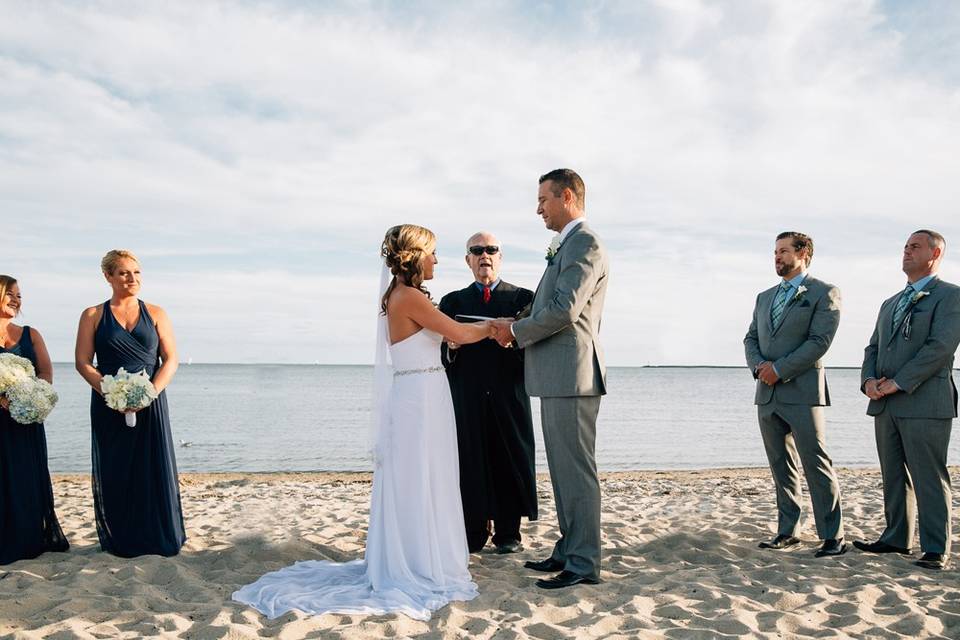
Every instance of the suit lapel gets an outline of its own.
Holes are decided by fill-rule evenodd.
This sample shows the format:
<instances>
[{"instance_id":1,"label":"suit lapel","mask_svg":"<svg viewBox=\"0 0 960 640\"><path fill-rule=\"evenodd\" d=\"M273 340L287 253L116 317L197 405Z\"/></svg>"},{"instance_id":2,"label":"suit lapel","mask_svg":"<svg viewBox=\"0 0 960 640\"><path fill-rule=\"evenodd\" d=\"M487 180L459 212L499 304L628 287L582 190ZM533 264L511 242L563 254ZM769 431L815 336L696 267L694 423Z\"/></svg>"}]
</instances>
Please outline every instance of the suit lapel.
<instances>
[{"instance_id":1,"label":"suit lapel","mask_svg":"<svg viewBox=\"0 0 960 640\"><path fill-rule=\"evenodd\" d=\"M915 303L911 301L908 304L898 325L894 327L890 335L888 342L892 341L900 332L903 325L907 318L911 316ZM889 316L886 320L889 327L893 322L893 315L900 298L902 293L894 298L889 310ZM939 281L939 278L935 276L920 290L930 292L931 297L935 288Z\"/></svg>"},{"instance_id":2,"label":"suit lapel","mask_svg":"<svg viewBox=\"0 0 960 640\"><path fill-rule=\"evenodd\" d=\"M791 289L792 293L791 297L786 303L779 325L773 328L772 335L775 335L784 325L789 315L795 306L800 294L799 289L795 290ZM805 277L798 285L803 287L809 278ZM776 292L773 297L775 302L776 297Z\"/></svg>"},{"instance_id":3,"label":"suit lapel","mask_svg":"<svg viewBox=\"0 0 960 640\"><path fill-rule=\"evenodd\" d=\"M777 288L776 287L768 291L767 299L760 302L761 309L768 332L771 336L773 334L772 315L772 310L776 297Z\"/></svg>"}]
</instances>

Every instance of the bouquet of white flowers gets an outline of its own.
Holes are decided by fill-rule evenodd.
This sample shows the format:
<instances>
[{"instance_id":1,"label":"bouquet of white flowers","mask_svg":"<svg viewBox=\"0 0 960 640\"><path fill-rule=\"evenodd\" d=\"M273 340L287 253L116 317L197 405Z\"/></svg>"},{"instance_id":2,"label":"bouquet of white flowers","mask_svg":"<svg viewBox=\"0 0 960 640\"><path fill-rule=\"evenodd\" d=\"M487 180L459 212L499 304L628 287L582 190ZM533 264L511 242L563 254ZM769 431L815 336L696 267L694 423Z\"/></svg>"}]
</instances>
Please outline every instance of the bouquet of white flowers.
<instances>
[{"instance_id":1,"label":"bouquet of white flowers","mask_svg":"<svg viewBox=\"0 0 960 640\"><path fill-rule=\"evenodd\" d=\"M157 398L158 394L149 377L143 370L136 374L128 372L121 367L115 375L104 375L101 381L101 390L108 407L125 413L125 419L127 426L132 427L136 426L136 416L135 412L148 406Z\"/></svg>"},{"instance_id":2,"label":"bouquet of white flowers","mask_svg":"<svg viewBox=\"0 0 960 640\"><path fill-rule=\"evenodd\" d=\"M8 389L25 380L31 379L36 377L34 368L30 360L10 353L0 354L0 395L5 394Z\"/></svg>"},{"instance_id":3,"label":"bouquet of white flowers","mask_svg":"<svg viewBox=\"0 0 960 640\"><path fill-rule=\"evenodd\" d=\"M34 368L30 360L8 353L0 354L0 395L7 399L11 416L19 424L32 424L44 422L58 401L58 396L50 383L36 377Z\"/></svg>"}]
</instances>

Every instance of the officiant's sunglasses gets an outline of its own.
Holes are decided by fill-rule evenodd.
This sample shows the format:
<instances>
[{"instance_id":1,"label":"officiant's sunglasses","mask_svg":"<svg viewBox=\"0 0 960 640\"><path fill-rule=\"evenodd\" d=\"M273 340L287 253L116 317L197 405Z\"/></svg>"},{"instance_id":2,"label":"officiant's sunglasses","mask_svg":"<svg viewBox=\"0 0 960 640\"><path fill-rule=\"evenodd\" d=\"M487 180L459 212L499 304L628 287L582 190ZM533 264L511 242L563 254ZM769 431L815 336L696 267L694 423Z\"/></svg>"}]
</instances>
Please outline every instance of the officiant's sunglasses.
<instances>
[{"instance_id":1,"label":"officiant's sunglasses","mask_svg":"<svg viewBox=\"0 0 960 640\"><path fill-rule=\"evenodd\" d=\"M475 256L479 256L485 253L489 255L493 255L497 254L501 249L497 246L490 245L484 246L480 246L478 245L469 247L469 252Z\"/></svg>"}]
</instances>

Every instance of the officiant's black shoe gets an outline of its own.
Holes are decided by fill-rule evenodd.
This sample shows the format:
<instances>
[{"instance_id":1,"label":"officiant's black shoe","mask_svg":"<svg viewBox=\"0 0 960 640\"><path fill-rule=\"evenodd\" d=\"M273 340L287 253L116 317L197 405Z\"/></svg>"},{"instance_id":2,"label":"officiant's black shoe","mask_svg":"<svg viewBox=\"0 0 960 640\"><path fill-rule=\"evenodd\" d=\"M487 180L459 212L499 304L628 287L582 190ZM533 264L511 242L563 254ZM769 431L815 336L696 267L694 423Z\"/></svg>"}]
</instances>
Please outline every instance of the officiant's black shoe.
<instances>
[{"instance_id":1,"label":"officiant's black shoe","mask_svg":"<svg viewBox=\"0 0 960 640\"><path fill-rule=\"evenodd\" d=\"M818 558L828 556L838 556L843 554L848 550L848 546L844 541L842 537L838 539L829 539L825 540L814 556Z\"/></svg>"},{"instance_id":2,"label":"officiant's black shoe","mask_svg":"<svg viewBox=\"0 0 960 640\"><path fill-rule=\"evenodd\" d=\"M496 554L508 554L517 553L524 550L524 548L520 541L510 541L496 546Z\"/></svg>"},{"instance_id":3,"label":"officiant's black shoe","mask_svg":"<svg viewBox=\"0 0 960 640\"><path fill-rule=\"evenodd\" d=\"M599 580L580 575L573 572L564 570L555 576L545 579L536 580L536 586L543 589L556 589L569 587L578 584L598 584Z\"/></svg>"},{"instance_id":4,"label":"officiant's black shoe","mask_svg":"<svg viewBox=\"0 0 960 640\"><path fill-rule=\"evenodd\" d=\"M887 544L881 541L872 542L860 541L858 540L853 542L854 546L858 549L866 552L879 554L894 553L908 555L912 552L910 548L902 548Z\"/></svg>"},{"instance_id":5,"label":"officiant's black shoe","mask_svg":"<svg viewBox=\"0 0 960 640\"><path fill-rule=\"evenodd\" d=\"M925 552L914 564L923 568L935 570L943 570L949 568L949 557L945 554L929 552Z\"/></svg>"},{"instance_id":6,"label":"officiant's black shoe","mask_svg":"<svg viewBox=\"0 0 960 640\"><path fill-rule=\"evenodd\" d=\"M780 534L767 543L766 541L759 543L758 547L764 549L784 549L797 544L801 541L793 536Z\"/></svg>"},{"instance_id":7,"label":"officiant's black shoe","mask_svg":"<svg viewBox=\"0 0 960 640\"><path fill-rule=\"evenodd\" d=\"M523 567L537 571L551 573L561 571L565 568L565 563L555 560L551 557L541 561L526 561Z\"/></svg>"}]
</instances>

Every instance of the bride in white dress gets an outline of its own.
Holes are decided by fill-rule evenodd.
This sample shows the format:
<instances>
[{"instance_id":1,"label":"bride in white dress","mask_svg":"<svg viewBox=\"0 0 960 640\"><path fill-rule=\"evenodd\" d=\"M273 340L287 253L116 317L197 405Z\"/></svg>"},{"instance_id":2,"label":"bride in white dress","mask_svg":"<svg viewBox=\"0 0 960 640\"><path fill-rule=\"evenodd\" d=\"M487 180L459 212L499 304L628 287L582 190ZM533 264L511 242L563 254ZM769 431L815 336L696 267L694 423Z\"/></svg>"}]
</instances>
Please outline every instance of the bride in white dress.
<instances>
[{"instance_id":1,"label":"bride in white dress","mask_svg":"<svg viewBox=\"0 0 960 640\"><path fill-rule=\"evenodd\" d=\"M233 593L234 599L252 606L272 619L294 608L307 613L382 614L396 611L422 621L449 602L470 600L477 595L477 586L471 580L459 485L458 455L454 414L447 379L439 359L442 338L464 345L494 336L490 323L460 324L436 310L422 284L433 277L436 238L430 230L413 225L402 225L389 229L382 244L385 271L382 280L374 390L374 428L372 441L375 466L365 558L351 562L303 561L265 576Z\"/></svg>"}]
</instances>

